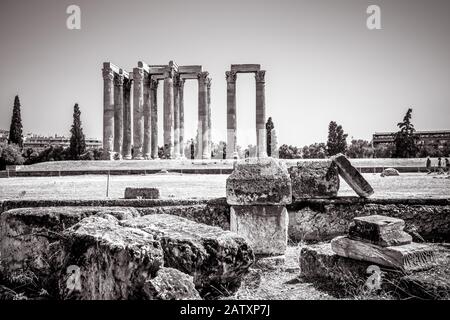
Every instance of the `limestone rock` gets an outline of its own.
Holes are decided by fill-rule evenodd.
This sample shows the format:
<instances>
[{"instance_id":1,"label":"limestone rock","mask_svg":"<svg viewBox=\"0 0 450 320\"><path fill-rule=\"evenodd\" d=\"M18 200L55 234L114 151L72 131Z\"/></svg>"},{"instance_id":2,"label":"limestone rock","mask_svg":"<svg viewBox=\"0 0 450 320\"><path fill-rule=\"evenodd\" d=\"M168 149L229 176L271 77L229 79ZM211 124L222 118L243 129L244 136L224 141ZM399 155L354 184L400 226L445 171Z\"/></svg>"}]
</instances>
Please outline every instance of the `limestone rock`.
<instances>
[{"instance_id":1,"label":"limestone rock","mask_svg":"<svg viewBox=\"0 0 450 320\"><path fill-rule=\"evenodd\" d=\"M145 216L120 222L120 224L127 227L138 228L151 235L160 242L164 253L164 266L177 269L182 272L193 276L196 287L202 296L217 295L236 290L243 276L254 261L254 255L253 251L245 239L229 231L225 231L220 228L197 223L184 218L163 214Z\"/></svg>"},{"instance_id":2,"label":"limestone rock","mask_svg":"<svg viewBox=\"0 0 450 320\"><path fill-rule=\"evenodd\" d=\"M246 239L256 255L270 256L282 255L285 253L287 245L287 232L289 219L287 211L284 206L231 206L230 213L230 230L242 236Z\"/></svg>"},{"instance_id":3,"label":"limestone rock","mask_svg":"<svg viewBox=\"0 0 450 320\"><path fill-rule=\"evenodd\" d=\"M349 235L351 239L370 243L384 247L408 244L412 242L412 238L408 233L404 232L405 222L401 219L378 215L369 215L371 216L358 217L354 218L352 223L349 228Z\"/></svg>"},{"instance_id":4,"label":"limestone rock","mask_svg":"<svg viewBox=\"0 0 450 320\"><path fill-rule=\"evenodd\" d=\"M399 171L393 168L386 168L386 170L385 168L381 174L380 173L381 177L390 176L398 176L400 175Z\"/></svg>"},{"instance_id":5,"label":"limestone rock","mask_svg":"<svg viewBox=\"0 0 450 320\"><path fill-rule=\"evenodd\" d=\"M324 161L299 161L297 165L289 168L289 172L292 182L293 201L310 198L331 198L336 197L339 189L339 176L337 166L330 160L326 160Z\"/></svg>"},{"instance_id":6,"label":"limestone rock","mask_svg":"<svg viewBox=\"0 0 450 320\"><path fill-rule=\"evenodd\" d=\"M345 236L335 238L331 242L331 248L337 255L357 260L369 262L388 267L399 269L406 272L422 270L428 269L434 266L436 262L435 254L432 248L427 245L423 244L412 243L399 246L383 247L378 246L368 243L353 240Z\"/></svg>"},{"instance_id":7,"label":"limestone rock","mask_svg":"<svg viewBox=\"0 0 450 320\"><path fill-rule=\"evenodd\" d=\"M152 235L138 229L120 226L119 220L109 215L93 216L84 219L64 232L64 243L61 256L64 256L59 284L61 299L104 300L131 299L144 296L143 287L146 280L155 276L157 272L164 264L164 254L160 244Z\"/></svg>"},{"instance_id":8,"label":"limestone rock","mask_svg":"<svg viewBox=\"0 0 450 320\"><path fill-rule=\"evenodd\" d=\"M147 297L151 299L166 300L197 300L201 298L193 282L193 277L186 274L176 269L162 267L157 273L156 277L149 280L145 283L143 289Z\"/></svg>"},{"instance_id":9,"label":"limestone rock","mask_svg":"<svg viewBox=\"0 0 450 320\"><path fill-rule=\"evenodd\" d=\"M337 165L340 175L355 192L361 197L367 198L374 193L373 189L370 185L358 171L355 167L353 167L348 159L342 154L339 154L331 158L336 165Z\"/></svg>"},{"instance_id":10,"label":"limestone rock","mask_svg":"<svg viewBox=\"0 0 450 320\"><path fill-rule=\"evenodd\" d=\"M291 203L292 199L292 193L291 180L284 164L272 158L259 158L257 159L248 159L236 163L233 172L227 179L226 185L227 203L231 205L285 205Z\"/></svg>"},{"instance_id":11,"label":"limestone rock","mask_svg":"<svg viewBox=\"0 0 450 320\"><path fill-rule=\"evenodd\" d=\"M155 188L135 188L127 187L125 190L125 199L159 199L160 196L159 189Z\"/></svg>"}]
</instances>

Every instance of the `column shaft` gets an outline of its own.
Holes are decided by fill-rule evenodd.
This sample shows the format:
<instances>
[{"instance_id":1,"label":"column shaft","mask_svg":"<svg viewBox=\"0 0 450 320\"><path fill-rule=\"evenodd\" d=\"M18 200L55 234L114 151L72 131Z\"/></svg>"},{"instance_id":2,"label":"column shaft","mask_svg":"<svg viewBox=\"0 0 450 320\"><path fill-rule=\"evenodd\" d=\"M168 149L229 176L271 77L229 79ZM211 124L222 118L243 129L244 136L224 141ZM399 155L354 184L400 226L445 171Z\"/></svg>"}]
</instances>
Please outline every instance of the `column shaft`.
<instances>
[{"instance_id":1,"label":"column shaft","mask_svg":"<svg viewBox=\"0 0 450 320\"><path fill-rule=\"evenodd\" d=\"M173 158L174 140L174 93L173 89L174 67L171 65L169 65L165 73L164 86L164 147L164 153L166 158L169 159Z\"/></svg>"},{"instance_id":2,"label":"column shaft","mask_svg":"<svg viewBox=\"0 0 450 320\"><path fill-rule=\"evenodd\" d=\"M180 152L180 156L181 158L185 158L185 152L184 131L184 84L185 80L184 79L180 79L179 96L179 105L180 109L179 114L180 119L179 126L179 134Z\"/></svg>"},{"instance_id":3,"label":"column shaft","mask_svg":"<svg viewBox=\"0 0 450 320\"><path fill-rule=\"evenodd\" d=\"M210 156L211 157L212 146L212 142L211 135L212 137L211 124L211 88L212 80L211 78L207 78L207 119L208 139L208 153Z\"/></svg>"},{"instance_id":4,"label":"column shaft","mask_svg":"<svg viewBox=\"0 0 450 320\"><path fill-rule=\"evenodd\" d=\"M143 107L144 127L143 150L143 154L145 159L150 159L151 155L151 107L150 80L150 76L144 73L144 77L143 86L144 84L143 93Z\"/></svg>"},{"instance_id":5,"label":"column shaft","mask_svg":"<svg viewBox=\"0 0 450 320\"><path fill-rule=\"evenodd\" d=\"M124 78L123 74L120 73L115 75L114 80L114 151L119 158L123 157L122 156L123 132L123 103L124 105L123 96L124 92L123 91L123 84Z\"/></svg>"},{"instance_id":6,"label":"column shaft","mask_svg":"<svg viewBox=\"0 0 450 320\"><path fill-rule=\"evenodd\" d=\"M227 134L226 159L233 159L234 156L237 156L237 132L236 109L236 73L231 71L226 72L227 86Z\"/></svg>"},{"instance_id":7,"label":"column shaft","mask_svg":"<svg viewBox=\"0 0 450 320\"><path fill-rule=\"evenodd\" d=\"M103 72L104 88L103 115L103 152L104 150L103 159L113 160L113 150L114 146L113 142L114 136L114 86L113 82L114 78L114 74L108 63L105 63L102 72Z\"/></svg>"},{"instance_id":8,"label":"column shaft","mask_svg":"<svg viewBox=\"0 0 450 320\"><path fill-rule=\"evenodd\" d=\"M180 99L179 94L180 80L181 80L178 74L177 74L174 79L174 158L179 158L180 156L179 131L180 121L179 110L180 112Z\"/></svg>"},{"instance_id":9,"label":"column shaft","mask_svg":"<svg viewBox=\"0 0 450 320\"><path fill-rule=\"evenodd\" d=\"M158 117L157 96L158 80L152 79L151 80L150 84L151 88L151 158L153 159L157 159L158 157Z\"/></svg>"},{"instance_id":10,"label":"column shaft","mask_svg":"<svg viewBox=\"0 0 450 320\"><path fill-rule=\"evenodd\" d=\"M124 159L131 159L131 136L132 138L131 129L132 125L131 120L132 122L131 113L131 95L132 79L124 79L124 87L123 98L124 102L123 117L123 140L122 153Z\"/></svg>"},{"instance_id":11,"label":"column shaft","mask_svg":"<svg viewBox=\"0 0 450 320\"><path fill-rule=\"evenodd\" d=\"M143 117L143 82L144 74L143 69L139 68L135 68L133 72L134 81L133 92L134 90L133 103L133 159L143 159L143 155L142 151L143 143L144 128Z\"/></svg>"},{"instance_id":12,"label":"column shaft","mask_svg":"<svg viewBox=\"0 0 450 320\"><path fill-rule=\"evenodd\" d=\"M260 158L267 157L266 147L266 133L265 124L266 120L265 99L265 71L261 70L261 71L256 72L255 76L256 84L256 123L257 145L257 157Z\"/></svg>"},{"instance_id":13,"label":"column shaft","mask_svg":"<svg viewBox=\"0 0 450 320\"><path fill-rule=\"evenodd\" d=\"M197 157L201 159L210 159L210 154L208 154L208 120L207 97L207 82L208 72L200 72L198 75L198 126L197 142L198 148Z\"/></svg>"}]
</instances>

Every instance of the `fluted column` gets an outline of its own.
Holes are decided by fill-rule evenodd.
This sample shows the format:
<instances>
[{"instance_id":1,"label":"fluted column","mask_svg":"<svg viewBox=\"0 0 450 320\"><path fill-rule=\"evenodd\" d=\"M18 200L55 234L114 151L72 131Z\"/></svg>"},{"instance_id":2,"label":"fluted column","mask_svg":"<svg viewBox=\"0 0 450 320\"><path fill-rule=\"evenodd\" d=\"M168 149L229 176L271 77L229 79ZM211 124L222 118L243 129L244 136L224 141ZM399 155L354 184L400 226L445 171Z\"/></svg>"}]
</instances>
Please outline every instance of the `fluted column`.
<instances>
[{"instance_id":1,"label":"fluted column","mask_svg":"<svg viewBox=\"0 0 450 320\"><path fill-rule=\"evenodd\" d=\"M113 160L114 136L114 83L113 85L114 77L114 71L110 68L108 63L104 63L104 66L102 70L103 75L104 87L103 114L103 158L109 160Z\"/></svg>"},{"instance_id":2,"label":"fluted column","mask_svg":"<svg viewBox=\"0 0 450 320\"><path fill-rule=\"evenodd\" d=\"M174 139L174 99L173 80L175 73L174 67L170 63L164 74L164 138L164 151L166 159L173 159Z\"/></svg>"},{"instance_id":3,"label":"fluted column","mask_svg":"<svg viewBox=\"0 0 450 320\"><path fill-rule=\"evenodd\" d=\"M157 100L157 96L158 80L152 79L150 80L151 110L151 159L158 159L158 115Z\"/></svg>"},{"instance_id":4,"label":"fluted column","mask_svg":"<svg viewBox=\"0 0 450 320\"><path fill-rule=\"evenodd\" d=\"M132 79L124 79L123 92L123 99L124 103L123 114L123 143L122 150L123 158L128 160L132 158L131 151L131 136L132 138L131 129L132 125L131 120L132 122L131 113L131 97Z\"/></svg>"},{"instance_id":5,"label":"fluted column","mask_svg":"<svg viewBox=\"0 0 450 320\"><path fill-rule=\"evenodd\" d=\"M199 72L198 75L198 133L197 138L198 150L197 157L201 159L210 159L210 154L208 154L208 120L207 97L207 82L208 72Z\"/></svg>"},{"instance_id":6,"label":"fluted column","mask_svg":"<svg viewBox=\"0 0 450 320\"><path fill-rule=\"evenodd\" d=\"M180 79L179 87L178 91L179 95L179 115L180 119L179 124L179 134L180 152L180 156L181 158L185 158L185 152L184 131L184 85L185 81L184 79Z\"/></svg>"},{"instance_id":7,"label":"fluted column","mask_svg":"<svg viewBox=\"0 0 450 320\"><path fill-rule=\"evenodd\" d=\"M123 88L124 76L121 70L119 74L115 74L114 81L114 151L120 159L122 156L123 132Z\"/></svg>"},{"instance_id":8,"label":"fluted column","mask_svg":"<svg viewBox=\"0 0 450 320\"><path fill-rule=\"evenodd\" d=\"M237 130L236 113L236 73L231 71L226 71L227 89L227 138L226 155L227 159L232 159L236 155L237 157L237 135L236 128Z\"/></svg>"},{"instance_id":9,"label":"fluted column","mask_svg":"<svg viewBox=\"0 0 450 320\"><path fill-rule=\"evenodd\" d=\"M211 136L211 88L212 80L211 78L207 78L207 83L206 81L207 89L207 118L208 138L208 153L211 158L212 143Z\"/></svg>"},{"instance_id":10,"label":"fluted column","mask_svg":"<svg viewBox=\"0 0 450 320\"><path fill-rule=\"evenodd\" d=\"M261 70L256 72L255 76L256 84L256 122L257 144L257 158L267 157L266 146L266 139L265 124L266 120L265 101L265 71Z\"/></svg>"},{"instance_id":11,"label":"fluted column","mask_svg":"<svg viewBox=\"0 0 450 320\"><path fill-rule=\"evenodd\" d=\"M179 74L176 74L174 78L174 158L177 159L180 157L179 131L180 117L179 118L180 104L179 93L180 79L181 81Z\"/></svg>"},{"instance_id":12,"label":"fluted column","mask_svg":"<svg viewBox=\"0 0 450 320\"><path fill-rule=\"evenodd\" d=\"M150 79L150 75L144 73L143 88L143 107L144 127L143 150L143 154L145 159L151 159L151 108Z\"/></svg>"},{"instance_id":13,"label":"fluted column","mask_svg":"<svg viewBox=\"0 0 450 320\"><path fill-rule=\"evenodd\" d=\"M144 72L142 68L134 68L133 73L133 78L134 82L133 89L133 159L143 159L143 155L142 151L143 143L144 128L143 117L143 101L144 97L143 92L143 86Z\"/></svg>"}]
</instances>

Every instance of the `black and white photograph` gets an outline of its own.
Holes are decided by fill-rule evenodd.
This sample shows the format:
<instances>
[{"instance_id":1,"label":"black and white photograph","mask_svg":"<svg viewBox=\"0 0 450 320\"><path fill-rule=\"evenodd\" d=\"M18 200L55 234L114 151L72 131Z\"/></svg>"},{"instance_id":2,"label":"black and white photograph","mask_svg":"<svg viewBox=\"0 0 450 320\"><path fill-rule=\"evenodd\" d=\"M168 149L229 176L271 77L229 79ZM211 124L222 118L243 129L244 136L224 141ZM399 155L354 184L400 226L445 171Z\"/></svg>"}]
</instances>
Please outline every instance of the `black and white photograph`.
<instances>
[{"instance_id":1,"label":"black and white photograph","mask_svg":"<svg viewBox=\"0 0 450 320\"><path fill-rule=\"evenodd\" d=\"M382 301L450 300L450 0L20 0L0 0L0 302L35 301L62 303L75 300L150 300L146 309L170 299L174 304L165 305L166 319L275 319L281 309L276 302L302 307L301 301Z\"/></svg>"}]
</instances>

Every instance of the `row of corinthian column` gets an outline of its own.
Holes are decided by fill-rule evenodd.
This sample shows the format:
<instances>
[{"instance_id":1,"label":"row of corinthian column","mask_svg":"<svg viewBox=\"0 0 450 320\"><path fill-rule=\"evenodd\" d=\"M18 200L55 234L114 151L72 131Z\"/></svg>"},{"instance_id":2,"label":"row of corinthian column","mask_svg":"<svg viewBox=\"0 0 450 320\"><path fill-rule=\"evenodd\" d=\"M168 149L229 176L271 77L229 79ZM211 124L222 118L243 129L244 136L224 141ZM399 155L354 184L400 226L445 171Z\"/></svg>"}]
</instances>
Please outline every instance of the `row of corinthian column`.
<instances>
[{"instance_id":1,"label":"row of corinthian column","mask_svg":"<svg viewBox=\"0 0 450 320\"><path fill-rule=\"evenodd\" d=\"M148 73L142 68L135 68L130 74L108 62L103 64L104 96L103 138L104 158L109 160L118 159L158 159L158 113L157 98L158 80L162 80L164 97L163 114L163 121L164 159L180 159L185 158L184 115L184 86L185 80L182 74L178 73L172 63L164 67L164 73L158 76L154 76ZM198 84L198 120L197 149L196 158L203 159L211 159L211 101L210 96L211 80L208 76L208 72L199 72L197 76Z\"/></svg>"}]
</instances>

